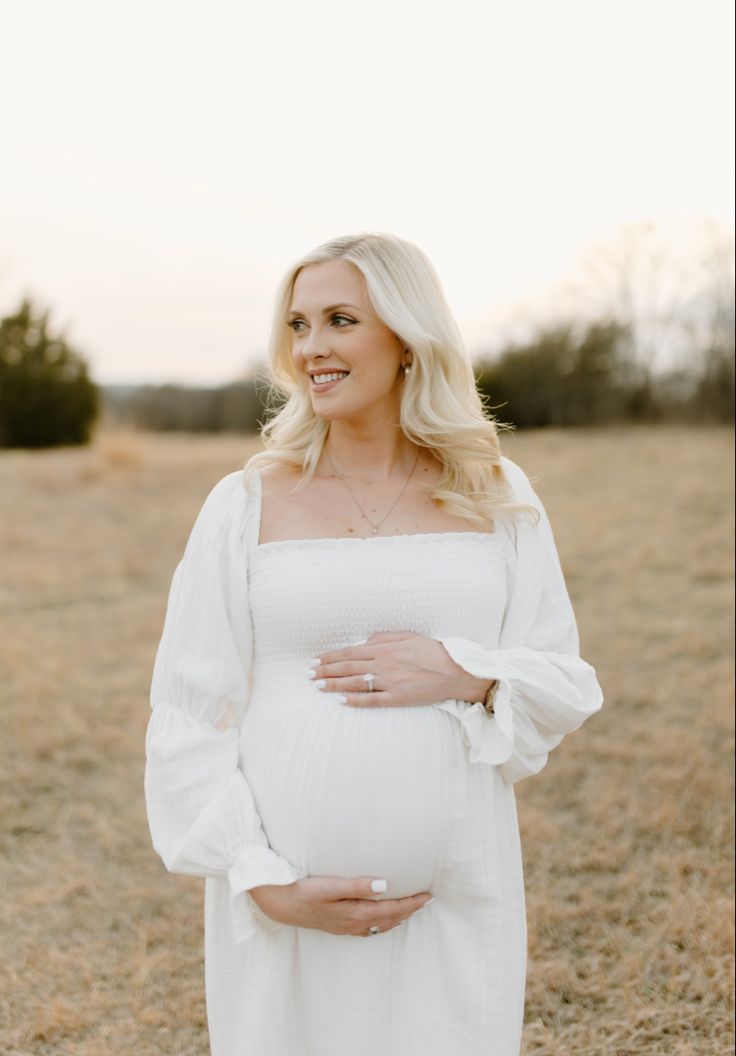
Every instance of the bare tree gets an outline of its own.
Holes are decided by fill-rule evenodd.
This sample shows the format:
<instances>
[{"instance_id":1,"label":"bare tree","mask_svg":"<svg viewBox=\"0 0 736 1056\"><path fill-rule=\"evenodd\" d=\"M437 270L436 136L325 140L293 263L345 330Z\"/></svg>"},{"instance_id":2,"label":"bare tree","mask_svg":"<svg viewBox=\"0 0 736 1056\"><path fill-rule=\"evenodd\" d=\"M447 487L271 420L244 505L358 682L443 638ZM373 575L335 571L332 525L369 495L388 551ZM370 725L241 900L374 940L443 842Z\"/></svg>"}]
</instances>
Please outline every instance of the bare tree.
<instances>
[{"instance_id":1,"label":"bare tree","mask_svg":"<svg viewBox=\"0 0 736 1056\"><path fill-rule=\"evenodd\" d=\"M680 346L683 311L692 293L692 260L679 253L652 221L623 226L614 242L595 244L581 259L580 276L574 280L572 288L578 299L578 311L584 304L595 317L610 317L626 327L630 335L630 356L652 373L671 367L675 360Z\"/></svg>"}]
</instances>

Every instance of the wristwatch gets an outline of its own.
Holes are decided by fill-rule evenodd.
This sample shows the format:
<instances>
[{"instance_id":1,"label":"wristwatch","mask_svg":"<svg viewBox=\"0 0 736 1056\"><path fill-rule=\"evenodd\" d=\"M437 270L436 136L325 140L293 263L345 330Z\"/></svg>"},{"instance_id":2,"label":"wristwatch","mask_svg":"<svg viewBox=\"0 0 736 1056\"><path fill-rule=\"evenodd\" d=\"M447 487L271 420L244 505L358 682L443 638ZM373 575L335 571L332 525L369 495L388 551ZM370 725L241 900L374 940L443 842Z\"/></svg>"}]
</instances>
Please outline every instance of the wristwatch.
<instances>
[{"instance_id":1,"label":"wristwatch","mask_svg":"<svg viewBox=\"0 0 736 1056\"><path fill-rule=\"evenodd\" d=\"M488 715L493 716L495 712L494 707L494 701L496 693L498 689L498 680L494 679L488 689L482 702L484 709Z\"/></svg>"}]
</instances>

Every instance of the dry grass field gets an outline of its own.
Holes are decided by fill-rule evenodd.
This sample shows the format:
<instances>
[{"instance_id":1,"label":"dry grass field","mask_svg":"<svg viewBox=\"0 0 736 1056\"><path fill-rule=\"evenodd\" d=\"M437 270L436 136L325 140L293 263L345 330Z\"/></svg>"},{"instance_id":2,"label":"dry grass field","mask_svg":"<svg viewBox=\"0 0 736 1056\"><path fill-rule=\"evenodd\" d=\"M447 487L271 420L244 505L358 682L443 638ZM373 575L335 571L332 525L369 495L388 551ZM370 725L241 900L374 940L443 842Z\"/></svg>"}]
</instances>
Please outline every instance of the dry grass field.
<instances>
[{"instance_id":1,"label":"dry grass field","mask_svg":"<svg viewBox=\"0 0 736 1056\"><path fill-rule=\"evenodd\" d=\"M604 710L556 751L543 774L517 785L524 842L530 930L530 958L524 1056L725 1056L734 1052L732 1031L733 431L725 429L628 428L569 432L533 432L505 438L504 449L533 476L549 511L580 625L583 653L597 668L607 698ZM197 510L210 487L248 455L248 442L239 437L200 438L106 433L90 449L0 454L1 634L0 638L2 947L0 1051L4 1056L204 1056L208 1051L202 975L202 881L168 875L149 845L142 788L148 685L169 582Z\"/></svg>"}]
</instances>

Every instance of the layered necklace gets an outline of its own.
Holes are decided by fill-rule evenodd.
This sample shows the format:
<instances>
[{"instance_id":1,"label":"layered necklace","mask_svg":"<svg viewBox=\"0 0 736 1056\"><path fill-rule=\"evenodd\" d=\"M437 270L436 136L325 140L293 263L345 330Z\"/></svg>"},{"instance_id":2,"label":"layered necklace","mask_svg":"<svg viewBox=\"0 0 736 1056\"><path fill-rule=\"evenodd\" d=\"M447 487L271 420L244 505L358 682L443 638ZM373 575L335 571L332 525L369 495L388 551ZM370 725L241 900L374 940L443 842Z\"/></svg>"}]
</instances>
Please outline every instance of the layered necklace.
<instances>
[{"instance_id":1,"label":"layered necklace","mask_svg":"<svg viewBox=\"0 0 736 1056\"><path fill-rule=\"evenodd\" d=\"M380 527L398 503L409 483L413 475L419 460L420 449L418 449L414 464L411 471L395 501L381 520L376 523L369 518L356 498L352 489L345 478L338 472L325 446L323 450L333 471L342 481L352 498L365 521L371 526L372 534L376 535Z\"/></svg>"}]
</instances>

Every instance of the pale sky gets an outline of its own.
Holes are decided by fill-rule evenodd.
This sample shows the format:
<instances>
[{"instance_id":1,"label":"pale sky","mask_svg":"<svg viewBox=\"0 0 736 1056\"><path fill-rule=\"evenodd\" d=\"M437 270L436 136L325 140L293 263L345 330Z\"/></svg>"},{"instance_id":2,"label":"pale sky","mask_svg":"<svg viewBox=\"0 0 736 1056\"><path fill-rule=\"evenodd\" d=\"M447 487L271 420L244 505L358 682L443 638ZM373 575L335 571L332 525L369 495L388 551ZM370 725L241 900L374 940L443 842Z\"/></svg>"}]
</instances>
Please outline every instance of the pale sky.
<instances>
[{"instance_id":1,"label":"pale sky","mask_svg":"<svg viewBox=\"0 0 736 1056\"><path fill-rule=\"evenodd\" d=\"M392 232L421 246L436 267L470 352L492 347L517 317L551 309L558 288L590 246L614 239L622 226L649 221L674 238L705 221L734 228L733 12L730 0L413 0L248 2L136 0L111 5L95 0L26 0L1 4L3 34L0 95L4 102L0 172L0 314L14 309L25 291L51 310L51 323L86 355L99 382L170 381L217 384L241 376L266 345L276 284L291 261L330 237L370 230Z\"/></svg>"}]
</instances>

